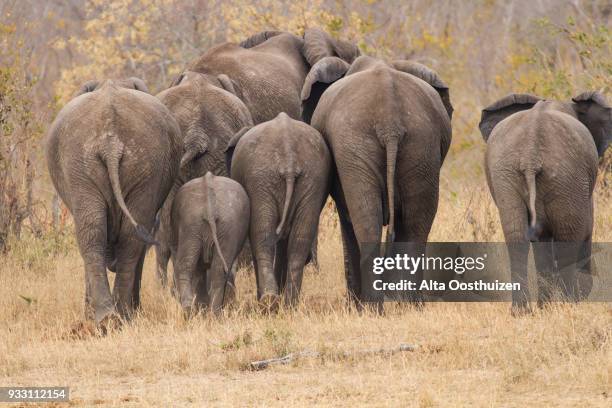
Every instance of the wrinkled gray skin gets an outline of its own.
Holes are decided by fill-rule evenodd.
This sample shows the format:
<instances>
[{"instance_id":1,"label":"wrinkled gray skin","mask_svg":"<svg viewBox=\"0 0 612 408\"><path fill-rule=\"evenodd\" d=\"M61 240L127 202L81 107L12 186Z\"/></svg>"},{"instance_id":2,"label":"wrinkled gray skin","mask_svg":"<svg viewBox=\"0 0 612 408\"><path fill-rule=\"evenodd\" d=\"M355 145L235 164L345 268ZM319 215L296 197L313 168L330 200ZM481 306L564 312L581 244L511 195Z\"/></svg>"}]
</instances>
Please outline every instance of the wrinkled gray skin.
<instances>
[{"instance_id":1,"label":"wrinkled gray skin","mask_svg":"<svg viewBox=\"0 0 612 408\"><path fill-rule=\"evenodd\" d=\"M327 196L331 158L325 143L318 132L306 124L292 119L282 112L275 119L242 131L234 137L228 146L227 153L232 178L245 187L251 203L250 243L255 264L259 301L273 308L277 306L281 293L287 305L294 305L299 297L303 271L318 226L319 216Z\"/></svg>"},{"instance_id":2,"label":"wrinkled gray skin","mask_svg":"<svg viewBox=\"0 0 612 408\"><path fill-rule=\"evenodd\" d=\"M327 33L318 29L306 29L304 39L289 33L277 31L267 31L256 34L239 44L225 43L212 48L190 66L189 70L215 76L226 75L227 80L221 81L221 85L227 90L239 96L249 109L255 124L271 120L283 111L296 120L303 116L300 95L304 81L312 65L325 57L336 56L350 64L359 54L358 48L353 44L331 38Z\"/></svg>"},{"instance_id":3,"label":"wrinkled gray skin","mask_svg":"<svg viewBox=\"0 0 612 408\"><path fill-rule=\"evenodd\" d=\"M171 252L169 244L171 230L170 221L170 214L174 197L178 188L191 179L204 176L208 170L215 175L227 176L224 151L232 136L244 127L253 125L249 111L238 97L222 88L219 81L227 80L226 76L213 77L194 72L185 72L174 82L173 86L157 95L163 104L167 106L177 120L180 127L184 145L181 161L179 176L160 213L160 225L155 237L159 243L156 247L157 274L163 287L167 285L167 267Z\"/></svg>"},{"instance_id":4,"label":"wrinkled gray skin","mask_svg":"<svg viewBox=\"0 0 612 408\"><path fill-rule=\"evenodd\" d=\"M248 229L250 212L248 196L240 184L226 177L218 177L209 172L205 176L189 181L178 190L172 208L172 224L171 245L174 256L175 278L180 302L187 315L206 306L213 312L219 313L224 305L234 296L234 278L232 266L246 240Z\"/></svg>"},{"instance_id":5,"label":"wrinkled gray skin","mask_svg":"<svg viewBox=\"0 0 612 408\"><path fill-rule=\"evenodd\" d=\"M51 127L46 140L46 157L51 178L60 196L73 215L79 249L84 261L86 286L85 309L87 318L95 318L97 323L116 321L116 313L127 319L139 304L140 283L145 250L145 241L152 243L149 233L154 225L155 217L171 188L178 171L181 144L179 127L169 110L153 96L149 95L142 80L132 79L121 81L88 82L74 99L61 110ZM106 268L116 272L114 287L111 295Z\"/></svg>"},{"instance_id":6,"label":"wrinkled gray skin","mask_svg":"<svg viewBox=\"0 0 612 408\"><path fill-rule=\"evenodd\" d=\"M551 101L525 94L511 94L483 110L480 129L487 146L485 166L488 184L498 209L511 261L512 281L521 283L522 292L513 291L513 311L520 313L528 310L527 261L530 241L540 241L533 249L539 276L538 304L542 305L550 298L551 290L559 285L569 300L576 300L589 292L592 281L590 267L591 237L593 225L593 191L597 174L598 157L603 155L612 137L612 112L603 95L597 92L586 92L567 102ZM588 261L576 270L584 274L576 275L573 264L584 259Z\"/></svg>"},{"instance_id":7,"label":"wrinkled gray skin","mask_svg":"<svg viewBox=\"0 0 612 408\"><path fill-rule=\"evenodd\" d=\"M336 170L333 175L332 195L336 203L341 224L347 282L350 296L359 307L364 297L361 289L372 284L372 274L360 271L371 270L372 258L379 255L382 226L388 225L387 242L398 241L415 242L414 251L421 255L437 209L440 168L451 142L451 119L452 111L447 88L433 71L417 63L406 61L396 61L391 64L369 57L361 56L350 66L336 58L325 58L313 67L305 82L301 98L308 100L313 88L326 88L312 117L312 126L321 132L331 150ZM416 280L423 279L421 272L416 274ZM375 243L366 248L365 243Z\"/></svg>"},{"instance_id":8,"label":"wrinkled gray skin","mask_svg":"<svg viewBox=\"0 0 612 408\"><path fill-rule=\"evenodd\" d=\"M189 70L206 74L222 87L240 97L250 111L255 125L270 120L283 111L295 119L302 119L308 124L322 91L317 87L303 104L300 95L306 76L312 66L325 57L337 57L350 64L361 53L355 44L335 39L325 32L317 28L305 29L303 38L286 32L278 31L267 31L256 34L238 44L226 43L213 47L190 65ZM316 237L310 256L312 261L316 266Z\"/></svg>"}]
</instances>

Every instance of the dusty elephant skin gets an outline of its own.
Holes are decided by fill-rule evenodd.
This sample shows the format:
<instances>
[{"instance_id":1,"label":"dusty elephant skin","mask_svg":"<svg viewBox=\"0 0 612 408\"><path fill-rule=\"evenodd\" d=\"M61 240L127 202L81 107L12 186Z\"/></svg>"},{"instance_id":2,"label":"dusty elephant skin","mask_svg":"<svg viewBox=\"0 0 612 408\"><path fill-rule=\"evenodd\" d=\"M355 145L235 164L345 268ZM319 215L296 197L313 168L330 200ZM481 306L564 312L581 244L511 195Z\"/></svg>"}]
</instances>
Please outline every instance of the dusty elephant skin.
<instances>
[{"instance_id":1,"label":"dusty elephant skin","mask_svg":"<svg viewBox=\"0 0 612 408\"><path fill-rule=\"evenodd\" d=\"M172 207L172 235L171 244L176 274L176 283L180 302L187 315L206 306L212 311L218 313L226 302L233 297L234 287L233 264L243 246L247 236L250 212L248 196L240 184L226 177L217 177L208 172L205 176L189 181L179 189Z\"/></svg>"},{"instance_id":2,"label":"dusty elephant skin","mask_svg":"<svg viewBox=\"0 0 612 408\"><path fill-rule=\"evenodd\" d=\"M528 94L512 94L484 109L479 127L487 146L485 166L488 185L498 209L510 256L513 282L522 283L523 292L513 292L513 310L518 313L528 310L527 263L530 241L550 242L550 245L537 244L533 248L539 279L538 304L542 305L550 298L552 289L560 287L569 300L577 300L588 292L592 283L590 261L581 266L579 261L589 258L591 251L591 237L593 226L593 193L598 167L598 157L603 155L612 137L612 110L601 93L587 91L568 102L550 101ZM567 270L575 267L578 262L578 271Z\"/></svg>"},{"instance_id":3,"label":"dusty elephant skin","mask_svg":"<svg viewBox=\"0 0 612 408\"><path fill-rule=\"evenodd\" d=\"M305 79L311 67L323 58L336 57L346 62L350 63L361 54L358 47L352 43L332 38L328 33L316 28L306 29L303 37L280 31L266 31L253 35L239 44L225 43L212 48L190 65L189 70L204 73L214 83L239 96L249 109L255 124L271 120L283 111L295 119L301 119L309 124L313 112L325 87L315 87L309 98L302 103L300 95ZM317 240L316 236L308 259L317 267Z\"/></svg>"},{"instance_id":4,"label":"dusty elephant skin","mask_svg":"<svg viewBox=\"0 0 612 408\"><path fill-rule=\"evenodd\" d=\"M323 58L313 67L305 81L302 97L305 101L309 99L313 89L326 87L312 118L312 126L321 132L331 150L336 170L333 175L332 195L336 203L341 224L347 281L349 292L358 305L363 301L366 284L371 287L372 274L360 272L367 270L381 249L377 245L364 247L365 243L379 243L383 225L388 225L387 241L413 242L415 252L420 255L427 240L437 208L440 169L451 142L451 121L452 109L447 88L434 72L422 65L408 61L397 61L389 64L373 58L361 56L351 66L335 57ZM417 274L416 279L422 279L422 272ZM418 294L414 300L419 301Z\"/></svg>"},{"instance_id":5,"label":"dusty elephant skin","mask_svg":"<svg viewBox=\"0 0 612 408\"><path fill-rule=\"evenodd\" d=\"M237 96L223 89L221 83L228 80L225 75L213 76L192 72L186 72L181 74L171 87L157 95L163 104L172 112L180 127L184 145L178 177L160 212L160 225L155 237L160 244L156 246L157 276L164 287L167 283L167 267L171 253L169 242L171 233L170 216L173 201L177 190L186 182L192 179L203 176L209 171L216 175L227 176L224 151L231 137L242 128L253 124L249 111Z\"/></svg>"},{"instance_id":6,"label":"dusty elephant skin","mask_svg":"<svg viewBox=\"0 0 612 408\"><path fill-rule=\"evenodd\" d=\"M318 29L307 29L303 38L286 32L268 31L256 34L239 44L225 43L211 49L190 66L190 70L214 76L225 75L222 85L225 89L230 90L241 98L251 113L255 124L271 120L281 112L285 112L294 119L300 119L302 115L300 93L306 76L311 66L324 57L336 56L350 63L360 54L358 48L350 43L334 39L326 33ZM311 100L311 104L316 104L316 100ZM305 113L309 120L310 113Z\"/></svg>"},{"instance_id":7,"label":"dusty elephant skin","mask_svg":"<svg viewBox=\"0 0 612 408\"><path fill-rule=\"evenodd\" d=\"M123 81L88 82L76 97L61 110L51 127L46 140L46 156L51 178L60 196L74 217L78 246L85 265L86 290L85 307L87 318L94 317L98 323L118 312L122 318L129 318L132 311L138 306L141 275L145 251L145 241L152 242L148 232L153 228L156 213L162 205L177 174L180 155L180 129L168 109L155 98L147 93L143 83L138 78ZM106 268L117 271L114 287L111 295Z\"/></svg>"},{"instance_id":8,"label":"dusty elephant skin","mask_svg":"<svg viewBox=\"0 0 612 408\"><path fill-rule=\"evenodd\" d=\"M228 161L231 165L231 177L245 187L251 203L250 241L255 265L259 300L270 305L276 305L280 295L284 294L286 304L292 305L297 302L301 286L303 270L318 227L319 217L327 195L331 162L329 151L319 133L308 125L292 119L282 112L273 120L259 125L251 129L245 129L233 138L227 149Z\"/></svg>"}]
</instances>

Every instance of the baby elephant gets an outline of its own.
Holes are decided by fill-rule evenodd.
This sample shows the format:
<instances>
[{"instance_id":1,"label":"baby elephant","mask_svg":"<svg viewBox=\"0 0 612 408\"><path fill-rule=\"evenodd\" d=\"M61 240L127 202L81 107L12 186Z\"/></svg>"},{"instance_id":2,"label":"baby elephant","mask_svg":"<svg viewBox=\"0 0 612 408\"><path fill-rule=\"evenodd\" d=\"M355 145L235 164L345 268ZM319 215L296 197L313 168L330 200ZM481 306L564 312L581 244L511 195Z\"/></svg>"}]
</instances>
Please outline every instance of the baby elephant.
<instances>
[{"instance_id":1,"label":"baby elephant","mask_svg":"<svg viewBox=\"0 0 612 408\"><path fill-rule=\"evenodd\" d=\"M297 302L301 286L303 270L314 238L317 231L320 213L328 193L328 182L331 163L330 154L324 141L317 131L304 123L291 119L286 113L281 113L274 119L249 129L244 129L232 138L225 153L231 177L245 187L251 203L250 243L255 266L259 301L274 309L278 304L279 296L284 290L286 305L293 305Z\"/></svg>"},{"instance_id":2,"label":"baby elephant","mask_svg":"<svg viewBox=\"0 0 612 408\"><path fill-rule=\"evenodd\" d=\"M250 210L248 197L243 188L236 182L228 178L214 176L208 171L205 176L191 180L180 188L173 203L171 216L172 222L171 249L176 270L176 281L180 302L186 313L190 314L194 306L198 309L207 305L214 313L219 313L224 304L234 293L234 279L232 266L244 244L247 234Z\"/></svg>"}]
</instances>

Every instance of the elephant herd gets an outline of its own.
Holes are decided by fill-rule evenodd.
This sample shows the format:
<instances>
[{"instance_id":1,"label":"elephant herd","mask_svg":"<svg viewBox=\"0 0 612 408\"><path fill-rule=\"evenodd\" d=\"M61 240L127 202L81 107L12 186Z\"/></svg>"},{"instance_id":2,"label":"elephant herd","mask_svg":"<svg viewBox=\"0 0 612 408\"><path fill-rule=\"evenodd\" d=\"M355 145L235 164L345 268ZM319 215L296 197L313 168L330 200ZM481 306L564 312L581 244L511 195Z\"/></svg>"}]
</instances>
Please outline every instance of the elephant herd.
<instances>
[{"instance_id":1,"label":"elephant herd","mask_svg":"<svg viewBox=\"0 0 612 408\"><path fill-rule=\"evenodd\" d=\"M260 32L239 44L225 43L212 48L186 68L167 89L152 97L141 79L88 81L58 115L47 134L45 152L54 187L74 217L77 242L85 267L85 315L102 326L130 317L139 304L142 269L147 247L155 244L159 279L166 284L168 259L173 259L175 295L186 312L207 308L217 313L234 294L235 263L245 243L249 242L256 275L258 301L272 309L282 301L291 306L298 300L304 267L317 234L319 216L329 193L336 203L341 228L348 293L359 307L370 276L363 272L380 250L380 239L387 224L386 242L411 242L424 248L437 210L441 167L450 146L452 108L448 88L434 71L419 63L403 60L389 62L363 55L353 43L335 39L320 29L307 29L302 37L279 31ZM491 193L498 207L506 242L526 246L531 241L581 242L579 253L541 253L540 257L563 256L568 264L590 252L593 221L593 193L598 163L612 137L612 111L601 92L586 92L565 103L523 94L510 95L483 109L480 130L487 144L486 173ZM526 273L526 251L510 251L513 281ZM513 306L526 309L528 304L516 295ZM106 269L115 272L114 289L110 288Z\"/></svg>"}]
</instances>

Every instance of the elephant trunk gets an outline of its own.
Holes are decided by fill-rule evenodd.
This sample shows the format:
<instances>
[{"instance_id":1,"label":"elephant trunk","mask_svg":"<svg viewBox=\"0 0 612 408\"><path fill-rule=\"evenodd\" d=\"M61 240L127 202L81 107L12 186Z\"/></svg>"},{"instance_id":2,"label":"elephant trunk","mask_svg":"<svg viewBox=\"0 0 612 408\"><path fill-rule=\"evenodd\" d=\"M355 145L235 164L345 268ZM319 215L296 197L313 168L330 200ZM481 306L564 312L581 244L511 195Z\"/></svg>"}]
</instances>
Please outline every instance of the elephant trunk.
<instances>
[{"instance_id":1,"label":"elephant trunk","mask_svg":"<svg viewBox=\"0 0 612 408\"><path fill-rule=\"evenodd\" d=\"M387 184L389 220L386 237L386 243L393 243L395 236L394 231L395 211L394 206L395 202L394 197L396 160L398 148L398 139L394 137L389 138L386 148Z\"/></svg>"},{"instance_id":2,"label":"elephant trunk","mask_svg":"<svg viewBox=\"0 0 612 408\"><path fill-rule=\"evenodd\" d=\"M221 249L218 239L216 224L215 198L214 191L212 186L213 180L213 176L210 171L206 173L205 177L207 189L207 214L208 222L210 227L213 240L215 246L218 254L222 262L226 276L229 272L229 268L223 255Z\"/></svg>"},{"instance_id":3,"label":"elephant trunk","mask_svg":"<svg viewBox=\"0 0 612 408\"><path fill-rule=\"evenodd\" d=\"M537 227L536 212L536 185L535 180L536 170L526 170L524 173L525 180L527 185L529 202L528 207L530 221L528 229L528 239L533 242L537 242L539 239L540 232Z\"/></svg>"},{"instance_id":4,"label":"elephant trunk","mask_svg":"<svg viewBox=\"0 0 612 408\"><path fill-rule=\"evenodd\" d=\"M158 243L143 226L137 223L131 214L125 203L119 179L119 165L123 155L124 149L124 145L114 133L108 132L105 137L106 145L99 154L100 158L106 165L113 193L122 211L134 227L139 238L146 243L152 245L157 245Z\"/></svg>"},{"instance_id":5,"label":"elephant trunk","mask_svg":"<svg viewBox=\"0 0 612 408\"><path fill-rule=\"evenodd\" d=\"M286 174L285 178L286 186L286 190L284 206L282 215L281 220L276 230L277 237L281 237L284 231L284 227L286 226L288 212L294 189L296 175L292 174Z\"/></svg>"}]
</instances>

